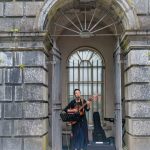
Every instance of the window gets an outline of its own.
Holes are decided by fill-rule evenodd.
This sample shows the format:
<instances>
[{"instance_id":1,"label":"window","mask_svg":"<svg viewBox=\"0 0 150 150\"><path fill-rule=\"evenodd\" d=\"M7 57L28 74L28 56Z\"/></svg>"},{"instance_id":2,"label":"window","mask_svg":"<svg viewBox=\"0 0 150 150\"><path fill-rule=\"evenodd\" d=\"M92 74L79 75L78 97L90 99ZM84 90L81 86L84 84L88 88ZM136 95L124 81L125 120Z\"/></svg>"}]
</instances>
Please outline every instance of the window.
<instances>
[{"instance_id":1,"label":"window","mask_svg":"<svg viewBox=\"0 0 150 150\"><path fill-rule=\"evenodd\" d=\"M99 112L102 117L102 103L103 99L104 79L104 65L102 57L94 50L87 48L83 48L85 49L80 49L71 54L71 55L68 60L68 66L67 64L68 74L68 101L71 101L74 97L73 93L74 89L78 88L81 90L81 94L83 97L83 98L87 100L90 96L95 95L95 94L102 95L102 100L100 101L99 97L98 100L93 102L91 108L91 109L87 115L89 125L90 124L92 124L93 112L95 111L99 111Z\"/></svg>"}]
</instances>

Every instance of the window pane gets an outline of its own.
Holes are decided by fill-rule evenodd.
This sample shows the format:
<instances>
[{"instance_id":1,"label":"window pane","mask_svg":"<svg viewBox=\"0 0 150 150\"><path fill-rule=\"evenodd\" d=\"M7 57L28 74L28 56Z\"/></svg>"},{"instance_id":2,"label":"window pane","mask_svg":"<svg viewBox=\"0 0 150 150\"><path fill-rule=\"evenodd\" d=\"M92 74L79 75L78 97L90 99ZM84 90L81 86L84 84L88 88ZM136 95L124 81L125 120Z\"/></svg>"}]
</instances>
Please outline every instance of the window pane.
<instances>
[{"instance_id":1,"label":"window pane","mask_svg":"<svg viewBox=\"0 0 150 150\"><path fill-rule=\"evenodd\" d=\"M80 68L80 81L91 81L91 68Z\"/></svg>"},{"instance_id":2,"label":"window pane","mask_svg":"<svg viewBox=\"0 0 150 150\"><path fill-rule=\"evenodd\" d=\"M68 98L72 100L74 98L73 91L77 88L81 90L81 95L82 95L84 99L88 100L89 97L96 94L101 95L103 91L102 92L103 84L103 77L102 79L103 74L103 70L102 66L103 66L102 62L103 62L100 55L94 51L90 51L88 48L87 50L83 50L77 51L71 56L68 62L68 66L69 72L68 70L69 75L68 91ZM102 114L102 102L99 97L99 99L97 101L93 101L92 107L90 111L85 115L87 115L88 123L91 124L92 124L93 112L95 111L99 111L101 116Z\"/></svg>"},{"instance_id":3,"label":"window pane","mask_svg":"<svg viewBox=\"0 0 150 150\"><path fill-rule=\"evenodd\" d=\"M69 81L73 81L73 68L70 68L69 71Z\"/></svg>"},{"instance_id":4,"label":"window pane","mask_svg":"<svg viewBox=\"0 0 150 150\"><path fill-rule=\"evenodd\" d=\"M89 84L80 84L80 86L81 94L87 96L87 95L91 95L92 94L91 91L91 85Z\"/></svg>"}]
</instances>

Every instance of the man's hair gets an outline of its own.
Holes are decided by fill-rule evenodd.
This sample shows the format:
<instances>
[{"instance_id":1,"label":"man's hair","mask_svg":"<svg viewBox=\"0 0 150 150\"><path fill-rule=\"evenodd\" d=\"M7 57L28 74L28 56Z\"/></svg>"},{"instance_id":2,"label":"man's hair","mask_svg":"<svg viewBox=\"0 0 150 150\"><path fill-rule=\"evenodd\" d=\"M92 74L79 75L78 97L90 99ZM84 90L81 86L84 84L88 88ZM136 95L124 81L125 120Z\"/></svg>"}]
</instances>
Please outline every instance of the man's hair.
<instances>
[{"instance_id":1,"label":"man's hair","mask_svg":"<svg viewBox=\"0 0 150 150\"><path fill-rule=\"evenodd\" d=\"M76 91L80 91L80 89L74 89L74 96L75 94Z\"/></svg>"}]
</instances>

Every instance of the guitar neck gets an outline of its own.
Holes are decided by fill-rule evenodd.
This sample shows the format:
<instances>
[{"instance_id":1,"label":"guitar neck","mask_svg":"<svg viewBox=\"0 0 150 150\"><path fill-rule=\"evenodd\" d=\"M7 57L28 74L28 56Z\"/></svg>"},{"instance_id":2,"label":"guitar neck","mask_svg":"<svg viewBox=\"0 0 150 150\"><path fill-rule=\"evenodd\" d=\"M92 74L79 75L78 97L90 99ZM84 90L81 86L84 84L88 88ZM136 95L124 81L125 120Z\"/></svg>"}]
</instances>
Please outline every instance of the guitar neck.
<instances>
[{"instance_id":1,"label":"guitar neck","mask_svg":"<svg viewBox=\"0 0 150 150\"><path fill-rule=\"evenodd\" d=\"M81 111L87 104L87 102L85 103L80 107L79 111ZM92 101L92 99L88 99L87 101L90 101L88 100Z\"/></svg>"}]
</instances>

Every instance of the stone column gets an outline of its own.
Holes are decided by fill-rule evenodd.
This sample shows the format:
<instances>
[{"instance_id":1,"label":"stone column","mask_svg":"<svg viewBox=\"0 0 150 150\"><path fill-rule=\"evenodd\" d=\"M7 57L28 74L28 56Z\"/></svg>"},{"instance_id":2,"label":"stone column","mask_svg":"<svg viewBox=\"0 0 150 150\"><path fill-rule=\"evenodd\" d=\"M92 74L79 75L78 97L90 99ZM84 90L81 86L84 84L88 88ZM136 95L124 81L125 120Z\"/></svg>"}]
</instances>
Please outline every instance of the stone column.
<instances>
[{"instance_id":1,"label":"stone column","mask_svg":"<svg viewBox=\"0 0 150 150\"><path fill-rule=\"evenodd\" d=\"M116 150L122 150L122 113L121 98L122 98L121 93L121 65L121 51L119 39L118 37L117 47L114 53L114 68L115 80L114 78L115 82L115 138Z\"/></svg>"},{"instance_id":2,"label":"stone column","mask_svg":"<svg viewBox=\"0 0 150 150\"><path fill-rule=\"evenodd\" d=\"M150 52L149 47L150 49L149 40L150 34L147 32L143 32L137 31L139 32L130 32L126 33L123 39L124 47L126 51L126 61L124 73L125 77L125 106L126 114L126 143L129 150L149 150L150 148Z\"/></svg>"},{"instance_id":3,"label":"stone column","mask_svg":"<svg viewBox=\"0 0 150 150\"><path fill-rule=\"evenodd\" d=\"M48 93L47 68L45 64L47 58L47 54L45 50L44 51L43 41L45 34L43 33L10 33L0 33L0 138L0 150L47 150L48 130Z\"/></svg>"},{"instance_id":4,"label":"stone column","mask_svg":"<svg viewBox=\"0 0 150 150\"><path fill-rule=\"evenodd\" d=\"M60 70L61 72L60 64L60 60L61 58L59 50L56 46L56 44L54 41L53 46L51 51L51 56L50 65L52 65L48 67L52 68L48 70L51 70L50 75L51 76L50 83L50 102L50 118L51 124L50 128L51 146L52 150L61 150L62 148L62 136L61 132L62 128L60 117L61 105L61 101L60 97L61 93L61 81Z\"/></svg>"}]
</instances>

